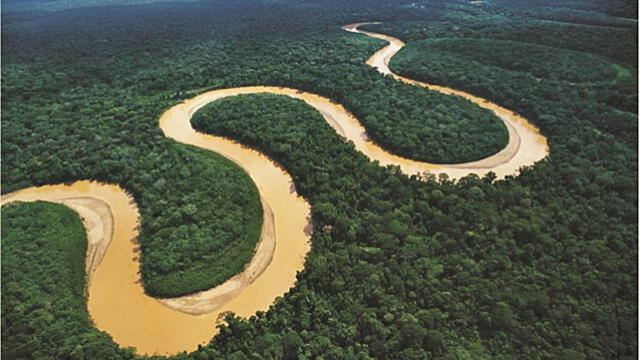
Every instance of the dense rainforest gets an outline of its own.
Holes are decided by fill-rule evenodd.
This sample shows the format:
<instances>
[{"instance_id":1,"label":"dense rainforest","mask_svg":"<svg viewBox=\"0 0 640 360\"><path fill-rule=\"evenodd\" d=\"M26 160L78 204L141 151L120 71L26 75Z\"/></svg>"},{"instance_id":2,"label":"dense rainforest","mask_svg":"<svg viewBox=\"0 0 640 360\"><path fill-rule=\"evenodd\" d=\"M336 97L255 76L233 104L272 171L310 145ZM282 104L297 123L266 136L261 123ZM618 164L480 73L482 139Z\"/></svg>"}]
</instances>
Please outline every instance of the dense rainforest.
<instances>
[{"instance_id":1,"label":"dense rainforest","mask_svg":"<svg viewBox=\"0 0 640 360\"><path fill-rule=\"evenodd\" d=\"M448 84L494 101L510 108L514 108L545 130L547 125L541 116L552 116L557 119L562 119L563 126L567 126L566 117L580 115L582 121L590 121L595 129L612 135L633 148L637 148L637 116L634 112L638 105L637 92L637 69L629 66L622 62L596 55L535 44L482 38L470 39L463 35L459 38L449 36L444 39L428 39L411 42L391 63L391 69L406 76L438 84ZM557 112L550 112L547 107L553 104L563 104Z\"/></svg>"},{"instance_id":2,"label":"dense rainforest","mask_svg":"<svg viewBox=\"0 0 640 360\"><path fill-rule=\"evenodd\" d=\"M72 210L62 205L43 202L12 204L2 209L2 306L2 356L10 359L31 358L35 359L60 358L62 348L67 358L113 358L126 353L110 340L109 335L94 328L89 318L85 297L85 255L87 248L87 238L79 216ZM57 349L52 354L51 348Z\"/></svg>"},{"instance_id":3,"label":"dense rainforest","mask_svg":"<svg viewBox=\"0 0 640 360\"><path fill-rule=\"evenodd\" d=\"M493 115L464 100L404 84L376 72L364 63L384 42L341 30L339 26L359 21L384 20L369 28L401 38L408 45L390 62L393 70L406 76L463 90L486 98L522 114L541 129L551 145L548 158L506 180L471 175L454 183L445 176L411 177L372 162L337 135L317 112L296 99L264 94L239 96L212 103L196 114L192 124L201 131L227 136L268 154L292 175L297 191L311 203L314 228L312 250L294 288L269 309L247 320L228 315L219 335L195 352L174 357L185 359L636 359L637 351L637 12L633 2L574 0L560 7L556 1L324 1L155 3L48 11L2 12L2 193L26 187L89 178L118 184L132 194L141 211L142 280L150 296L175 296L215 285L237 271L220 256L221 250L244 243L245 258L261 227L261 210L256 188L239 168L219 156L165 139L158 127L158 116L170 106L207 89L249 85L288 86L324 95L345 106L362 122L373 139L392 152L415 159L439 162L463 162L498 152L506 141L504 125ZM85 304L83 266L86 237L78 217L64 206L38 203L8 205L2 211L2 356L19 359L64 358L134 358L132 349L119 349L107 334L92 327Z\"/></svg>"}]
</instances>

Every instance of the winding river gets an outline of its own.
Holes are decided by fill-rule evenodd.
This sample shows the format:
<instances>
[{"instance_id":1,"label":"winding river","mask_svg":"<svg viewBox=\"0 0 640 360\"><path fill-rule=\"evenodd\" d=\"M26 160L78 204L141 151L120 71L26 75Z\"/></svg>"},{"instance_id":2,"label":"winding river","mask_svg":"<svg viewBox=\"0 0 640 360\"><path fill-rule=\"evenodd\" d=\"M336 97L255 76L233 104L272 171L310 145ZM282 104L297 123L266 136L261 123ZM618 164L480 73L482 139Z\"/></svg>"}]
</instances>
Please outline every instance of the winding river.
<instances>
[{"instance_id":1,"label":"winding river","mask_svg":"<svg viewBox=\"0 0 640 360\"><path fill-rule=\"evenodd\" d=\"M481 176L492 170L499 178L503 178L507 175L517 175L519 169L524 166L530 166L547 156L549 151L546 138L541 135L538 129L524 118L512 111L479 97L457 90L441 86L433 85L410 79L394 73L390 70L389 65L390 59L406 45L399 39L386 35L357 29L360 25L377 24L368 22L366 23L357 23L344 26L344 30L373 37L386 41L390 43L375 53L368 59L367 64L377 69L380 73L392 76L399 81L437 91L445 94L459 96L469 100L479 106L493 111L505 124L509 133L509 140L507 145L504 149L493 155L480 160L466 163L437 165L400 158L390 154L381 164L383 165L390 164L399 165L405 173L410 174L428 171L436 173L447 173L451 179L458 179L472 173Z\"/></svg>"},{"instance_id":2,"label":"winding river","mask_svg":"<svg viewBox=\"0 0 640 360\"><path fill-rule=\"evenodd\" d=\"M64 204L79 213L87 230L89 245L86 261L89 277L88 294L88 308L96 327L109 333L119 345L136 347L139 354L168 354L194 350L201 344L206 344L217 331L215 327L225 312L231 311L242 317L249 317L259 310L267 310L277 297L282 295L295 285L296 273L303 269L305 258L310 249L310 205L293 190L291 177L274 162L262 154L229 139L196 132L191 126L190 119L198 109L221 98L243 94L271 93L299 99L318 110L339 135L353 142L357 150L383 165L399 165L404 173L411 174L430 172L446 173L452 178L459 178L471 173L482 174L492 170L500 177L517 173L519 167L533 164L547 155L548 151L546 140L537 129L515 113L480 98L455 90L415 81L392 73L388 67L389 59L405 45L394 37L358 30L359 23L345 26L345 30L387 40L390 44L374 54L368 61L369 65L403 82L466 98L484 108L493 110L505 123L509 131L509 142L506 148L494 155L481 160L463 164L441 165L415 161L391 154L369 140L363 127L344 107L322 96L287 88L256 86L209 91L171 107L160 117L159 124L165 136L179 142L196 146L218 153L233 161L246 171L255 183L260 193L265 219L254 256L243 272L212 289L180 298L159 300L146 295L140 282L137 238L139 223L138 209L131 196L118 186L87 181L79 181L69 185L51 185L23 189L2 197L2 205L12 202L44 200Z\"/></svg>"}]
</instances>

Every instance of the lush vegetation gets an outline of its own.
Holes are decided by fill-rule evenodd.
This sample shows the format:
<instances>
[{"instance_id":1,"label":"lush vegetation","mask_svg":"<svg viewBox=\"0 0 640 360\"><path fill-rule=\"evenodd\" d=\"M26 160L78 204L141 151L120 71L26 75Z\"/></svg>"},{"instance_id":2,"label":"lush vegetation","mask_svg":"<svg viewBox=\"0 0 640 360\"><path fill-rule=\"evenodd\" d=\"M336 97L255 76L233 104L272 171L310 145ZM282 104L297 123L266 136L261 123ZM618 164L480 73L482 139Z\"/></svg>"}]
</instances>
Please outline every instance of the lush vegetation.
<instances>
[{"instance_id":1,"label":"lush vegetation","mask_svg":"<svg viewBox=\"0 0 640 360\"><path fill-rule=\"evenodd\" d=\"M3 65L3 184L2 191L7 192L27 186L90 179L118 184L132 193L141 210L142 226L140 233L142 276L146 291L152 296L171 297L207 289L220 283L239 272L251 257L261 229L262 211L257 190L248 176L232 162L210 152L173 143L161 134L157 124L159 114L175 102L166 100L166 94L151 100L120 84L112 84L110 78L127 79L127 66L119 62L95 72L96 58L73 58L73 50L56 52L57 60L52 64L50 58L32 65L11 62ZM119 77L107 72L119 68L123 69Z\"/></svg>"},{"instance_id":2,"label":"lush vegetation","mask_svg":"<svg viewBox=\"0 0 640 360\"><path fill-rule=\"evenodd\" d=\"M635 299L633 277L623 265L636 257L630 253L627 261L613 255L618 245L633 253L633 244L611 241L619 232L618 224L631 220L634 203L619 199L606 205L600 195L586 196L597 184L584 177L560 180L577 169L572 165L559 172L552 161L538 165L543 169L525 173L520 182L511 181L494 183L471 177L458 184L429 182L425 183L377 168L346 144L342 145L322 119L302 103L269 95L230 98L211 105L194 123L199 129L232 136L277 158L292 173L301 193L312 201L315 228L314 247L305 276L292 297L298 306L284 304L273 314L288 314L279 319L298 334L311 327L317 330L303 338L309 359L324 352L318 342L336 344L335 354L345 348L358 349L358 345L367 344L367 355L379 358L418 359L441 352L450 343L449 354L474 354L473 358L492 358L503 352L541 358L586 354L594 358L612 356L597 349L633 354L633 337L601 340L585 336L591 331L601 333L613 320L622 331L632 334L635 324L616 312L626 307L629 320L633 318ZM331 298L333 316L347 323L318 329L314 325L320 315L308 318L311 311L304 301L318 292ZM240 323L232 330L234 341L238 331L246 331L248 340L273 331L278 327L260 318L254 320L258 330ZM580 219L608 210L610 223L583 223ZM560 192L565 186L572 188L573 196L551 199L548 194ZM243 349L234 343L226 346L224 334L215 343L233 350ZM244 345L251 350L261 341L252 339ZM620 278L614 285L606 282L609 277ZM597 309L597 315L584 312L587 308ZM563 339L559 345L552 345L557 338ZM600 180L607 172L596 174ZM285 151L290 146L299 151ZM260 109L238 111L248 107Z\"/></svg>"},{"instance_id":3,"label":"lush vegetation","mask_svg":"<svg viewBox=\"0 0 640 360\"><path fill-rule=\"evenodd\" d=\"M132 357L132 351L119 349L111 340L109 335L94 328L89 319L85 297L85 256L87 245L85 230L77 214L63 205L41 202L12 204L2 209L2 357L9 359L110 359L119 356Z\"/></svg>"},{"instance_id":4,"label":"lush vegetation","mask_svg":"<svg viewBox=\"0 0 640 360\"><path fill-rule=\"evenodd\" d=\"M376 27L377 31L388 32L414 39L391 63L391 68L407 76L439 84L447 84L493 100L509 108L518 110L536 123L543 112L549 114L548 106L562 102L561 113L578 114L582 119L590 121L600 131L606 131L632 146L637 148L637 67L616 58L615 54L624 52L636 45L627 41L611 42L609 58L599 55L600 50L584 53L566 50L584 48L582 38L590 38L589 43L596 43L610 35L611 28L602 28L600 37L596 37L592 27L576 27L575 35L566 35L562 42L545 40L537 27L517 22L509 25L494 25L484 24L481 31L477 31L477 24L455 25L456 31L451 31L452 25L447 22L434 23L417 23L412 29L406 25L386 24ZM522 33L522 42L503 41L506 27L513 30L512 34ZM632 29L612 29L632 34ZM477 49L477 56L471 56L473 49ZM583 31L582 37L571 38ZM555 31L550 31L550 36L554 37ZM563 118L557 113L551 116ZM554 27L564 28L562 24ZM545 123L539 123L544 129Z\"/></svg>"},{"instance_id":5,"label":"lush vegetation","mask_svg":"<svg viewBox=\"0 0 640 360\"><path fill-rule=\"evenodd\" d=\"M257 195L240 172L215 168L214 162L226 163L214 155L177 146L162 137L156 122L161 111L174 104L173 95L193 88L262 84L287 85L321 93L343 103L364 122L373 138L394 152L410 157L437 162L471 161L499 151L506 142L504 126L497 118L465 101L429 92L383 78L362 63L376 48L375 42L345 33L337 26L346 22L338 19L318 40L295 34L295 30L328 27L308 18L304 9L291 10L298 21L280 29L270 23L281 23L282 9L243 3L186 6L159 4L141 8L109 7L97 12L87 8L57 13L4 13L3 114L3 193L27 186L89 178L119 184L134 194L142 212L142 275L147 293L156 296L174 296L201 290L221 282L240 266L236 263L218 265L212 252L225 248L233 237L246 251L255 240L255 231L237 231L246 224L259 229ZM188 26L177 31L165 29L175 10L194 20ZM230 16L212 25L208 14L221 11ZM189 204L199 209L193 216L179 209ZM283 39L275 44L266 41L270 33ZM254 13L253 18L242 18L245 12ZM238 46L238 34L243 34L242 46ZM234 174L223 180L226 171ZM204 42L191 40L205 36ZM209 226L199 226L205 218ZM357 80L370 79L365 85ZM127 23L127 33L120 24Z\"/></svg>"},{"instance_id":6,"label":"lush vegetation","mask_svg":"<svg viewBox=\"0 0 640 360\"><path fill-rule=\"evenodd\" d=\"M599 56L584 53L528 43L490 39L446 38L447 39L425 40L412 42L401 55L393 59L393 63L398 68L404 69L410 66L419 67L424 67L424 63L419 63L419 56L430 55L431 51L451 53L451 57L477 63L481 66L490 66L502 68L508 70L528 73L540 79L551 80L564 80L572 82L604 82L611 83L617 80L628 82L631 87L636 77L632 76L632 71ZM625 74L622 78L618 79L618 67L624 70ZM585 67L591 71L585 72ZM423 73L429 73L427 68Z\"/></svg>"},{"instance_id":7,"label":"lush vegetation","mask_svg":"<svg viewBox=\"0 0 640 360\"><path fill-rule=\"evenodd\" d=\"M62 27L47 35L55 42L46 44L33 41L41 36L34 30L24 29L5 41L10 56L25 60L51 49L62 62L59 69L47 58L44 74L24 73L10 65L6 67L7 87L14 89L15 99L24 101L33 94L32 81L47 82L54 73L69 87L81 85L92 88L104 84L119 90L127 89L127 94L153 95L204 88L259 84L294 87L323 95L342 104L362 121L372 138L390 151L406 157L439 163L455 163L476 160L498 152L507 144L506 130L502 122L490 112L479 108L467 101L399 83L390 78L386 79L362 63L384 42L352 35L339 28L350 20L338 17L328 9L322 10L328 19L318 25L318 18L310 18L306 8L289 10L284 28L282 9L271 6L241 5L201 5L178 9L190 17L189 26L175 31L166 31L166 22L172 19L166 5L158 5L144 13L109 10L116 16L133 22L137 15L149 20L136 26L136 31L157 33L165 39L150 44L143 39L134 38L123 44L120 36L125 36L110 17L96 19L90 9L56 15ZM89 39L75 38L60 44L54 39L58 36L90 26L101 42L81 58L72 50L85 45ZM112 58L110 54L115 46L124 46L135 55ZM226 17L213 24L207 14L224 11ZM124 116L128 104L114 104ZM242 12L254 14L254 18L241 17ZM195 44L191 36L205 38ZM24 43L33 44L34 48L24 48ZM75 64L72 69L68 65L69 60ZM50 82L43 87L49 88L54 85ZM87 24L87 18L96 23Z\"/></svg>"},{"instance_id":8,"label":"lush vegetation","mask_svg":"<svg viewBox=\"0 0 640 360\"><path fill-rule=\"evenodd\" d=\"M361 359L637 359L637 64L636 27L593 26L539 21L549 1L539 1L535 14L527 14L501 1L499 7L471 5L461 1L410 2L398 5L351 1L264 4L238 3L155 4L142 7L105 7L97 14L88 8L57 13L3 13L3 164L3 192L26 186L85 178L116 182L133 192L141 208L143 256L164 242L152 242L156 221L166 221L175 210L192 203L206 213L228 201L207 195L213 186L241 181L243 176L217 172L221 165L212 154L166 141L157 127L157 116L190 89L247 85L285 85L319 93L346 105L362 121L375 140L400 153L392 144L405 142L415 130L403 132L394 140L382 131L376 134L370 118L405 129L434 130L427 119L438 118L435 126L456 129L457 120L472 117L498 123L465 101L451 100L383 77L363 63L383 42L339 30L340 25L363 20L396 20L372 28L407 40L409 46L391 63L396 71L477 94L523 114L543 129L552 150L548 159L504 181L471 176L453 184L444 177L422 180L373 164L337 135L318 113L299 101L272 95L252 95L224 99L208 106L193 121L200 130L226 135L257 148L278 161L293 176L297 190L311 202L314 224L313 249L295 287L268 310L245 321L232 317L210 345L176 358L266 359L287 358ZM23 358L36 358L41 351L58 351L50 357L72 357L70 344L83 345L72 328L51 326L46 302L37 302L28 311L44 332L69 334L24 348ZM3 340L31 338L33 328L13 328L15 308L2 305ZM573 1L565 6L581 11L579 22L595 13L623 16L602 1ZM182 215L170 228L218 229L220 218L213 216L196 220ZM469 130L471 145L453 136L434 140L443 149L458 147L459 155L480 140ZM3 263L3 297L35 281L19 275L6 277ZM127 350L117 350L105 334L92 345L113 352L107 358L131 357ZM73 305L60 310L86 320L82 294L74 292ZM27 234L39 234L31 212L16 215ZM582 73L560 74L567 60L584 68ZM482 39L474 57L463 38ZM3 239L16 228L3 218ZM440 109L418 109L440 101L451 105ZM481 50L499 48L505 60ZM251 194L248 184L229 192ZM179 259L191 250L170 249ZM540 56L521 59L525 49ZM152 186L161 176L165 182L160 190ZM177 18L181 26L166 26ZM250 210L250 197L242 208Z\"/></svg>"},{"instance_id":9,"label":"lush vegetation","mask_svg":"<svg viewBox=\"0 0 640 360\"><path fill-rule=\"evenodd\" d=\"M206 289L223 282L240 271L252 256L262 226L262 210L257 189L248 176L236 165L230 161L207 151L158 141L156 145L138 141L146 136L144 129L138 127L143 121L133 118L121 123L123 135L114 138L109 136L116 130L100 126L93 117L72 116L76 129L63 126L56 128L56 124L68 123L70 119L51 114L49 119L46 109L33 108L39 121L28 124L16 121L12 111L6 111L2 125L5 136L3 145L5 173L4 180L21 179L2 187L4 191L33 184L57 183L82 179L93 179L118 184L132 192L141 212L142 224L140 235L142 278L147 292L152 296L171 297ZM131 146L122 146L118 141L127 141ZM28 148L35 153L22 150Z\"/></svg>"},{"instance_id":10,"label":"lush vegetation","mask_svg":"<svg viewBox=\"0 0 640 360\"><path fill-rule=\"evenodd\" d=\"M367 25L372 29L377 29L407 41L415 41L427 38L447 38L451 37L460 38L507 40L544 45L560 49L573 50L602 56L633 67L637 66L638 53L634 51L634 44L631 40L637 35L637 27L631 26L620 28L534 20L510 19L495 15L486 17L478 15L474 18L468 19L464 17L464 23L454 17L445 21L431 22L417 21L409 22L386 23L381 26Z\"/></svg>"},{"instance_id":11,"label":"lush vegetation","mask_svg":"<svg viewBox=\"0 0 640 360\"><path fill-rule=\"evenodd\" d=\"M584 120L590 121L598 130L607 132L634 147L637 147L637 115L633 113L637 106L637 70L613 63L603 66L602 60L594 62L589 55L577 62L581 58L574 55L574 65L598 64L592 67L593 80L578 82L581 75L585 81L587 73L577 74L573 71L561 72L551 69L553 59L564 59L564 64L572 64L562 55L549 57L548 65L528 66L534 59L509 62L499 57L510 52L520 53L524 48L520 45L513 45L509 42L480 40L489 49L497 49L498 45L502 45L504 50L497 56L486 52L473 60L466 53L476 45L470 45L467 40L448 39L434 41L428 40L413 43L402 51L401 56L391 64L392 69L407 76L439 84L453 84L457 87L498 102L510 108L518 109L544 128L545 124L537 119L545 113L559 119L572 114L580 114ZM546 107L552 103L563 103L562 114L550 114ZM513 86L516 84L529 86Z\"/></svg>"},{"instance_id":12,"label":"lush vegetation","mask_svg":"<svg viewBox=\"0 0 640 360\"><path fill-rule=\"evenodd\" d=\"M609 20L603 25L611 25L620 22L628 22L637 21L638 10L636 1L632 0L570 0L559 2L552 0L497 0L484 2L482 5L492 8L499 11L507 11L511 14L523 14L535 17L550 18L563 21L567 21L571 20L575 22L587 24L593 24L597 21L603 19Z\"/></svg>"}]
</instances>

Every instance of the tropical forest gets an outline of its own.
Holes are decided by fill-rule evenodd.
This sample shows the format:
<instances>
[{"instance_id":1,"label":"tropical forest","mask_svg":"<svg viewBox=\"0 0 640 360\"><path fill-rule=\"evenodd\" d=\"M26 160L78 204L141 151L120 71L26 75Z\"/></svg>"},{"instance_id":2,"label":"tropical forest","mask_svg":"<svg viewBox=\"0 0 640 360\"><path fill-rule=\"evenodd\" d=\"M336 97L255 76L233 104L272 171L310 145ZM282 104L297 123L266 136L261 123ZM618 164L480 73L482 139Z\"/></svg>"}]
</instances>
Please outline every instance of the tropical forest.
<instances>
[{"instance_id":1,"label":"tropical forest","mask_svg":"<svg viewBox=\"0 0 640 360\"><path fill-rule=\"evenodd\" d=\"M630 0L3 0L1 15L1 357L7 359L138 359L511 360L555 360L638 359L638 1Z\"/></svg>"}]
</instances>

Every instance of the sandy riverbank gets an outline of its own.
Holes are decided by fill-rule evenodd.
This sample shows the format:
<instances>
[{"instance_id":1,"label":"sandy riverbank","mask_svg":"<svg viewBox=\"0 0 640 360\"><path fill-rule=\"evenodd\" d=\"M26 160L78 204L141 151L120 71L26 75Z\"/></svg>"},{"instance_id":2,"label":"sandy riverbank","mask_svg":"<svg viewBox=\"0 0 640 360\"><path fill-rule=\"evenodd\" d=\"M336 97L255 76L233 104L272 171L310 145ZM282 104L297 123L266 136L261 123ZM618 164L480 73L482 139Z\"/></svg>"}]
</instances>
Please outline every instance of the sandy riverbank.
<instances>
[{"instance_id":1,"label":"sandy riverbank","mask_svg":"<svg viewBox=\"0 0 640 360\"><path fill-rule=\"evenodd\" d=\"M509 134L509 140L507 146L497 153L493 155L480 160L466 163L434 165L430 171L434 173L446 173L450 178L457 179L472 173L482 176L492 170L500 179L508 175L517 175L520 168L524 166L531 166L548 155L549 150L546 138L542 136L539 130L525 118L510 110L484 99L462 91L418 81L393 73L389 67L390 59L404 47L405 43L395 37L358 29L359 25L376 24L375 22L365 22L352 24L344 26L344 30L365 35L387 41L389 44L376 52L368 59L367 64L377 69L380 73L392 76L397 80L411 85L418 86L450 95L463 97L481 107L492 111L504 122ZM425 163L417 167L418 162L407 162L403 160L397 162L405 173L415 173L426 167Z\"/></svg>"}]
</instances>

